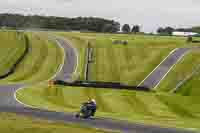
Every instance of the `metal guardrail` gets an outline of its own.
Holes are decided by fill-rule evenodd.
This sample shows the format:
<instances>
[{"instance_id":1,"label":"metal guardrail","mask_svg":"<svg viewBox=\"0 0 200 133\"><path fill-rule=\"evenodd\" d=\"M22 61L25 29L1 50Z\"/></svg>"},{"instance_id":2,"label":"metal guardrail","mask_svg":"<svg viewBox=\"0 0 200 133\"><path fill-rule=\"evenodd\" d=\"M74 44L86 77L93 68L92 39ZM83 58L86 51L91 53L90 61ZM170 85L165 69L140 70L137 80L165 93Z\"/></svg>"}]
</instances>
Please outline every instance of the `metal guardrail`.
<instances>
[{"instance_id":1,"label":"metal guardrail","mask_svg":"<svg viewBox=\"0 0 200 133\"><path fill-rule=\"evenodd\" d=\"M150 91L150 89L149 88L140 86L141 87L135 86L130 86L126 85L116 82L107 82L91 81L76 81L72 83L70 83L60 80L56 80L58 81L54 81L54 84L68 86L83 87L89 87L102 89L103 88L115 89L126 90L130 90L134 91L132 90L143 91Z\"/></svg>"},{"instance_id":2,"label":"metal guardrail","mask_svg":"<svg viewBox=\"0 0 200 133\"><path fill-rule=\"evenodd\" d=\"M84 78L87 82L89 79L89 68L90 66L89 65L92 61L92 54L93 52L89 42L88 43L88 47L86 48L85 61L85 67L84 74Z\"/></svg>"}]
</instances>

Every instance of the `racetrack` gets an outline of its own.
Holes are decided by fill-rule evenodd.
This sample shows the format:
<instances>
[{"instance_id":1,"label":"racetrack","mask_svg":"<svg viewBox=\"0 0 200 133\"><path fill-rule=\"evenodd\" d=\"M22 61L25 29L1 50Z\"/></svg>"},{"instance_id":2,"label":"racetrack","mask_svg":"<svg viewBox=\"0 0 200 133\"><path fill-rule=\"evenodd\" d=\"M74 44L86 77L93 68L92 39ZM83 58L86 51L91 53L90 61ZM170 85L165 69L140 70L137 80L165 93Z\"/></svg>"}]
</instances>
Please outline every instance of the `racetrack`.
<instances>
[{"instance_id":1,"label":"racetrack","mask_svg":"<svg viewBox=\"0 0 200 133\"><path fill-rule=\"evenodd\" d=\"M52 120L68 122L71 122L79 124L84 124L88 126L93 127L107 129L112 130L116 130L127 133L192 133L192 131L188 131L171 128L162 128L154 126L142 125L143 124L130 123L126 121L115 120L103 118L98 118L86 120L82 120L74 118L74 115L70 113L57 112L53 112L45 110L29 108L30 107L23 107L26 106L17 102L14 96L15 95L15 91L22 87L28 86L28 84L14 84L12 85L0 85L0 112L11 112L19 114L42 118ZM70 75L75 71L75 67L78 65L77 62L77 56L74 48L70 45L63 39L61 38L57 38L57 43L62 46L64 50L65 56L64 64L60 70L53 78L55 80L59 79L60 80L66 80L70 79Z\"/></svg>"},{"instance_id":2,"label":"racetrack","mask_svg":"<svg viewBox=\"0 0 200 133\"><path fill-rule=\"evenodd\" d=\"M186 53L191 49L189 48L178 48L174 50L157 66L138 86L143 86L148 88L155 89L160 82L166 75L171 69L185 54Z\"/></svg>"}]
</instances>

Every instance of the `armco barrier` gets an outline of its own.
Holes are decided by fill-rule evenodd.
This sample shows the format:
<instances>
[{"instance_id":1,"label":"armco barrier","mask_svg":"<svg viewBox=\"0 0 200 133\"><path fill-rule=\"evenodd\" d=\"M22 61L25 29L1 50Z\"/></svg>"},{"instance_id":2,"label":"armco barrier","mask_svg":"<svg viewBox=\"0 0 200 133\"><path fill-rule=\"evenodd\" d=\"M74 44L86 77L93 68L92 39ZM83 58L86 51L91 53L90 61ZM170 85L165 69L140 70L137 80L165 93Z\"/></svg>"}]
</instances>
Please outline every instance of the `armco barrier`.
<instances>
[{"instance_id":1,"label":"armco barrier","mask_svg":"<svg viewBox=\"0 0 200 133\"><path fill-rule=\"evenodd\" d=\"M29 40L27 36L28 35L24 35L25 39L25 48L24 52L19 58L8 71L8 72L2 75L0 75L0 79L1 79L5 78L14 73L15 70L18 64L22 61L29 51L29 46L30 48L29 44Z\"/></svg>"},{"instance_id":2,"label":"armco barrier","mask_svg":"<svg viewBox=\"0 0 200 133\"><path fill-rule=\"evenodd\" d=\"M200 41L196 40L193 40L192 43L200 43Z\"/></svg>"},{"instance_id":3,"label":"armco barrier","mask_svg":"<svg viewBox=\"0 0 200 133\"><path fill-rule=\"evenodd\" d=\"M86 51L85 55L86 53L85 58L85 65L84 76L84 80L88 81L89 79L89 74L90 64L92 61L92 50L91 45L88 41L88 48L87 46Z\"/></svg>"},{"instance_id":4,"label":"armco barrier","mask_svg":"<svg viewBox=\"0 0 200 133\"><path fill-rule=\"evenodd\" d=\"M124 85L120 83L114 82L105 82L89 81L76 81L72 83L69 83L61 80L57 80L53 82L55 83L53 84L58 85L70 86L81 87L86 87L101 88L119 89L130 90L145 91L150 91L150 89L146 87L142 87L132 86Z\"/></svg>"}]
</instances>

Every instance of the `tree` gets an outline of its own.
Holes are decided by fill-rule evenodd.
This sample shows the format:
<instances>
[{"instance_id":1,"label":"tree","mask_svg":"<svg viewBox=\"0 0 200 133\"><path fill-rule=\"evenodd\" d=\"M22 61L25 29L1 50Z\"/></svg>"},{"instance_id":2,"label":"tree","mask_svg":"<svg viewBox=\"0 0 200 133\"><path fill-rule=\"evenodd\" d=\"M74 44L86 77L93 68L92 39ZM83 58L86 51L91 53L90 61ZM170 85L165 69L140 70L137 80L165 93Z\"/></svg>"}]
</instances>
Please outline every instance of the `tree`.
<instances>
[{"instance_id":1,"label":"tree","mask_svg":"<svg viewBox=\"0 0 200 133\"><path fill-rule=\"evenodd\" d=\"M192 36L188 36L187 41L189 43L191 43L193 40Z\"/></svg>"},{"instance_id":2,"label":"tree","mask_svg":"<svg viewBox=\"0 0 200 133\"><path fill-rule=\"evenodd\" d=\"M30 16L26 16L18 14L0 14L0 27L22 28L41 28L48 29L67 30L76 30L83 31L102 32L116 32L120 30L120 23L116 22L113 20L109 20L101 18L93 17L87 17L67 18L63 17L45 16L40 16L36 15Z\"/></svg>"},{"instance_id":3,"label":"tree","mask_svg":"<svg viewBox=\"0 0 200 133\"><path fill-rule=\"evenodd\" d=\"M132 28L131 32L137 33L140 32L140 26L138 25L134 25Z\"/></svg>"},{"instance_id":4,"label":"tree","mask_svg":"<svg viewBox=\"0 0 200 133\"><path fill-rule=\"evenodd\" d=\"M174 30L174 28L170 27L166 27L165 30L168 35L172 35L172 34Z\"/></svg>"},{"instance_id":5,"label":"tree","mask_svg":"<svg viewBox=\"0 0 200 133\"><path fill-rule=\"evenodd\" d=\"M160 26L157 30L157 33L161 34L162 32L163 34L164 29L161 27Z\"/></svg>"},{"instance_id":6,"label":"tree","mask_svg":"<svg viewBox=\"0 0 200 133\"><path fill-rule=\"evenodd\" d=\"M130 32L130 28L129 24L124 24L122 28L122 31L125 33L129 33Z\"/></svg>"},{"instance_id":7,"label":"tree","mask_svg":"<svg viewBox=\"0 0 200 133\"><path fill-rule=\"evenodd\" d=\"M157 33L165 35L172 35L172 32L176 30L175 29L171 27L167 27L165 28L159 27L157 31Z\"/></svg>"}]
</instances>

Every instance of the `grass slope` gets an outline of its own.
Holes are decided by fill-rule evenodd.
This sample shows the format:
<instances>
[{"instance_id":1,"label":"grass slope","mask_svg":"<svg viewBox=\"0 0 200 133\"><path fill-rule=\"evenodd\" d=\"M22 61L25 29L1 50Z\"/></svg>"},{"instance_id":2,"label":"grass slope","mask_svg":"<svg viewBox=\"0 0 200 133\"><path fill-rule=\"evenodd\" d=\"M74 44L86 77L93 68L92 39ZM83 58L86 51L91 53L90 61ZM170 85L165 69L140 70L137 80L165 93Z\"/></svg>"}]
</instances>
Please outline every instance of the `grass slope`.
<instances>
[{"instance_id":1,"label":"grass slope","mask_svg":"<svg viewBox=\"0 0 200 133\"><path fill-rule=\"evenodd\" d=\"M18 82L32 82L30 83L46 80L53 76L57 71L59 67L59 66L63 61L63 54L61 48L56 44L54 42L48 41L48 37L44 34L27 33L29 38L30 47L29 52L25 58L18 66L15 73L6 78L2 81L0 82L11 82L9 83Z\"/></svg>"},{"instance_id":2,"label":"grass slope","mask_svg":"<svg viewBox=\"0 0 200 133\"><path fill-rule=\"evenodd\" d=\"M176 85L188 77L197 67L200 63L200 59L198 58L200 55L200 50L198 49L194 50L193 50L186 55L175 67L171 70L165 78L165 79L161 81L160 85L158 86L158 90L163 91L169 91L176 87ZM193 77L187 81L180 87L178 92L185 95L200 95L200 92L198 88L200 87L199 80L199 78L200 74L198 73L193 76L195 77Z\"/></svg>"},{"instance_id":3,"label":"grass slope","mask_svg":"<svg viewBox=\"0 0 200 133\"><path fill-rule=\"evenodd\" d=\"M48 88L43 84L34 86L23 89L17 92L17 98L24 103L37 107L44 108L51 110L61 111L72 112L78 111L80 104L88 99L89 97L94 98L97 100L98 109L97 114L98 117L110 117L116 119L120 119L151 124L159 125L164 126L186 128L200 128L199 124L200 120L199 119L200 103L196 102L191 108L192 99L186 97L173 95L148 93L131 91L123 90L114 90L100 89L88 88L68 87L56 86L53 88Z\"/></svg>"},{"instance_id":4,"label":"grass slope","mask_svg":"<svg viewBox=\"0 0 200 133\"><path fill-rule=\"evenodd\" d=\"M198 124L200 121L199 117L200 111L200 102L197 101L198 97L190 97L161 93L149 93L121 90L113 90L88 88L70 87L56 86L52 88L48 88L45 84L35 85L21 90L17 92L17 98L21 101L25 103L36 107L45 108L58 111L74 112L78 110L81 103L91 97L97 99L98 108L97 117L110 117L116 119L120 119L151 124L173 127L188 128L195 128L200 129L200 125ZM80 60L79 72L82 74L84 66L84 50L87 45L87 40L91 43L94 50L93 62L90 66L90 80L111 81L118 81L129 84L137 84L143 80L160 62L172 49L185 46L185 38L173 37L166 37L134 35L123 35L84 33L56 33L63 36L70 40L75 47L77 47L80 53L79 56ZM117 39L128 40L129 44L126 46L113 45L111 39Z\"/></svg>"},{"instance_id":5,"label":"grass slope","mask_svg":"<svg viewBox=\"0 0 200 133\"><path fill-rule=\"evenodd\" d=\"M9 70L20 57L23 53L25 49L25 42L24 37L22 33L2 31L0 31L0 63L1 61L0 70L0 75L6 74Z\"/></svg>"},{"instance_id":6,"label":"grass slope","mask_svg":"<svg viewBox=\"0 0 200 133\"><path fill-rule=\"evenodd\" d=\"M94 52L94 57L93 55L94 63L90 64L91 67L90 72L90 77L89 75L90 80L103 81L109 81L120 82L133 85L138 85L149 73L151 71L160 63L171 50L172 49L165 49L143 48L130 48L126 47L128 48L95 48L93 52Z\"/></svg>"},{"instance_id":7,"label":"grass slope","mask_svg":"<svg viewBox=\"0 0 200 133\"><path fill-rule=\"evenodd\" d=\"M90 64L89 80L105 81L109 81L120 82L133 85L137 85L157 66L169 53L173 48L184 46L185 38L167 37L148 36L138 35L125 35L105 34L83 33L59 33L62 35L72 40L72 44L76 47L78 47L79 51L86 47L87 47L87 42L91 42L89 43L92 44L93 52L93 60L94 62ZM127 40L129 41L129 45L125 46L115 45L112 44L112 39ZM83 71L84 66L82 65L84 61L85 52L80 52L80 58L82 58L81 67Z\"/></svg>"},{"instance_id":8,"label":"grass slope","mask_svg":"<svg viewBox=\"0 0 200 133\"><path fill-rule=\"evenodd\" d=\"M6 133L46 133L64 133L68 132L73 133L108 133L108 132L96 129L92 129L87 127L75 125L64 123L59 122L55 122L44 120L28 117L23 116L21 115L17 115L10 113L0 113L0 126L1 132Z\"/></svg>"}]
</instances>

